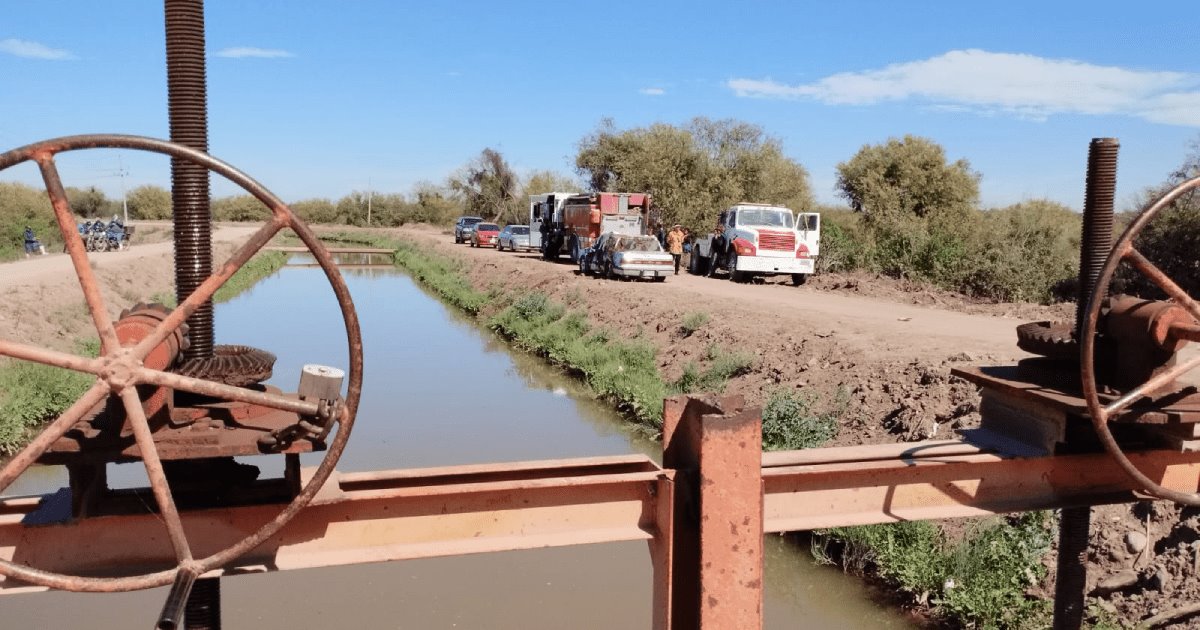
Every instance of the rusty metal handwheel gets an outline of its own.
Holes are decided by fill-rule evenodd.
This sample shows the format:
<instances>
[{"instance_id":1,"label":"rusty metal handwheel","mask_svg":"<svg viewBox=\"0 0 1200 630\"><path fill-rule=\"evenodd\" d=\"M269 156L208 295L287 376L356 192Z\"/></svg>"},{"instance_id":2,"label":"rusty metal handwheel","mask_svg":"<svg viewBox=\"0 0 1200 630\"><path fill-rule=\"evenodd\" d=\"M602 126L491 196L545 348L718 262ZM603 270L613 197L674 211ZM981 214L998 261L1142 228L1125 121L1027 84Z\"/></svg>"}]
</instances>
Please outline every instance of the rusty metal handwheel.
<instances>
[{"instance_id":1,"label":"rusty metal handwheel","mask_svg":"<svg viewBox=\"0 0 1200 630\"><path fill-rule=\"evenodd\" d=\"M97 377L91 388L0 469L0 493L89 411L110 395L120 397L128 417L176 557L177 566L155 573L109 578L64 575L0 560L0 575L51 588L87 592L118 592L161 586L179 580L186 581L230 563L274 535L309 503L330 475L346 444L353 424L361 392L363 359L360 328L350 294L328 251L308 227L280 199L246 174L204 153L163 140L125 135L79 135L43 141L0 154L0 170L33 160L40 168L55 215L101 341L101 356L93 360L0 338L0 355L86 372ZM280 231L287 226L305 244L325 272L343 315L349 350L349 377L346 399L336 420L338 429L315 473L298 495L273 518L250 535L207 557L194 559L135 386L144 383L311 416L319 415L317 401L303 401L146 368L141 360L180 327L188 317ZM272 217L149 334L132 348L121 347L76 227L54 159L57 153L96 148L130 149L157 153L198 164L240 186L270 209Z\"/></svg>"},{"instance_id":2,"label":"rusty metal handwheel","mask_svg":"<svg viewBox=\"0 0 1200 630\"><path fill-rule=\"evenodd\" d=\"M1096 432L1108 452L1128 475L1149 495L1191 506L1200 506L1200 494L1171 490L1150 479L1131 462L1114 439L1108 427L1109 421L1138 400L1200 365L1200 356L1172 367L1131 390L1106 406L1100 403L1094 365L1096 336L1100 311L1117 267L1126 260L1139 272L1161 289L1194 318L1200 320L1200 305L1162 271L1135 248L1132 243L1150 221L1182 195L1200 186L1200 176L1180 183L1138 214L1114 245L1104 265L1088 302L1080 342L1081 381L1090 416Z\"/></svg>"}]
</instances>

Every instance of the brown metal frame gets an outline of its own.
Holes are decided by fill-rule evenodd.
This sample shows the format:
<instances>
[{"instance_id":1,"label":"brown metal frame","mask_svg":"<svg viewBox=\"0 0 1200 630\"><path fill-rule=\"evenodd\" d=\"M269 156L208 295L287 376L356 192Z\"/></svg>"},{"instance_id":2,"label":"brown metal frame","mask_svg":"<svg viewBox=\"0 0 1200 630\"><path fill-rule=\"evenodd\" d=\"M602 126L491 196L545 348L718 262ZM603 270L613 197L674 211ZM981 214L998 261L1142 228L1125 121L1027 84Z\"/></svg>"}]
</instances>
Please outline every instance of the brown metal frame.
<instances>
[{"instance_id":1,"label":"brown metal frame","mask_svg":"<svg viewBox=\"0 0 1200 630\"><path fill-rule=\"evenodd\" d=\"M208 577L553 546L646 540L653 568L654 629L733 628L752 630L762 627L763 533L898 521L937 519L1131 501L1140 489L1107 454L1012 457L961 441L947 441L760 453L761 426L758 409L744 410L739 398L718 400L678 397L666 401L664 417L664 468L639 455L342 474L333 475L313 501L283 528L243 556L209 568ZM159 566L176 561L172 548L155 533L160 526L155 515L137 512L71 520L60 496L0 499L0 559L95 575L119 574L134 566ZM226 539L270 520L274 507L258 505L185 511L180 514L201 554L221 546ZM1200 453L1154 450L1129 455L1162 485L1180 492L1200 487ZM0 595L31 591L29 585L0 580Z\"/></svg>"},{"instance_id":2,"label":"brown metal frame","mask_svg":"<svg viewBox=\"0 0 1200 630\"><path fill-rule=\"evenodd\" d=\"M1092 423L1106 450L1131 479L1143 490L1153 496L1189 506L1200 506L1200 494L1169 489L1149 478L1126 456L1109 429L1108 423L1141 398L1159 389L1200 365L1200 357L1195 357L1159 373L1107 405L1102 404L1099 397L1095 364L1095 342L1100 312L1109 286L1119 265L1126 261L1157 286L1193 317L1200 320L1200 305L1162 271L1135 248L1133 242L1149 222L1183 194L1200 186L1200 176L1176 186L1139 214L1116 242L1103 267L1087 305L1086 316L1081 332L1080 364L1082 388ZM1189 338L1192 326L1184 325L1179 334L1179 338Z\"/></svg>"},{"instance_id":3,"label":"brown metal frame","mask_svg":"<svg viewBox=\"0 0 1200 630\"><path fill-rule=\"evenodd\" d=\"M8 561L0 561L0 575L57 589L99 592L135 590L168 584L181 574L199 575L227 564L275 534L310 502L334 469L351 432L361 391L362 375L361 333L349 291L330 255L305 223L271 192L241 171L200 151L157 139L118 135L82 135L47 140L0 154L0 170L31 160L38 164L61 232L101 342L101 357L90 359L0 339L0 355L88 373L98 377L87 392L0 469L0 493L91 410L109 396L120 397L143 460L159 512L154 518L165 523L176 564L174 568L141 575L117 577L85 577L61 574ZM318 404L145 368L141 361L169 336L284 227L292 229L323 268L343 313L350 358L347 398L336 421L339 428L320 465L293 501L247 536L206 556L195 557L174 501L135 385L150 384L312 416L320 415ZM121 347L78 231L53 157L59 153L93 148L121 148L159 153L208 168L241 187L271 209L272 217L215 272L205 280L147 336L131 348Z\"/></svg>"}]
</instances>

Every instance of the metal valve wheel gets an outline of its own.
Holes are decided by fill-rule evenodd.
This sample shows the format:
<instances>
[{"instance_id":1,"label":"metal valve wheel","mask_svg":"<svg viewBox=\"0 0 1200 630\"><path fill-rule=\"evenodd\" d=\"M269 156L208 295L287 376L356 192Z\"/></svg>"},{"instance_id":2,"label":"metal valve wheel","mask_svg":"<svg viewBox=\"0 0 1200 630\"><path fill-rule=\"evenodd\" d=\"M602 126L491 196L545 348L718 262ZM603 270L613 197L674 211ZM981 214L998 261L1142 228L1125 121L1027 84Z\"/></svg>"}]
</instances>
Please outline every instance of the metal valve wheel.
<instances>
[{"instance_id":1,"label":"metal valve wheel","mask_svg":"<svg viewBox=\"0 0 1200 630\"><path fill-rule=\"evenodd\" d=\"M69 576L0 560L0 575L55 589L92 592L130 591L189 581L207 572L222 567L270 538L310 502L333 471L351 433L361 392L363 359L360 327L350 294L328 251L308 227L280 199L246 174L200 151L158 139L119 135L79 135L43 141L0 154L0 171L31 160L38 164L59 226L101 342L100 357L89 359L0 338L0 355L79 371L97 376L90 388L0 470L0 494L91 409L110 396L119 397L139 448L154 496L174 552L176 566L163 571L122 577ZM186 391L210 397L268 407L311 417L323 413L318 401L304 401L147 368L142 361L182 326L187 319L284 227L291 229L304 243L326 274L342 313L349 351L349 379L345 403L329 421L338 423L336 434L311 479L282 511L250 535L206 557L194 558L135 385L146 384ZM57 153L96 148L128 149L158 153L197 164L228 179L262 202L272 212L272 217L217 270L201 283L190 296L135 345L122 348L78 233L54 159Z\"/></svg>"},{"instance_id":2,"label":"metal valve wheel","mask_svg":"<svg viewBox=\"0 0 1200 630\"><path fill-rule=\"evenodd\" d=\"M1176 186L1140 213L1118 239L1106 260L1087 305L1085 320L1081 329L1080 356L1082 389L1094 428L1109 454L1113 456L1123 470L1147 493L1153 496L1192 506L1200 505L1200 493L1181 492L1166 488L1146 476L1130 461L1114 438L1108 427L1109 422L1137 401L1200 365L1200 357L1193 358L1165 370L1123 394L1120 398L1106 405L1100 402L1094 362L1097 329L1100 311L1117 268L1123 262L1128 262L1139 272L1161 289L1193 318L1200 320L1200 305L1162 271L1133 246L1133 241L1151 220L1183 194L1200 187L1200 176ZM1171 328L1170 335L1176 339L1199 340L1195 323Z\"/></svg>"}]
</instances>

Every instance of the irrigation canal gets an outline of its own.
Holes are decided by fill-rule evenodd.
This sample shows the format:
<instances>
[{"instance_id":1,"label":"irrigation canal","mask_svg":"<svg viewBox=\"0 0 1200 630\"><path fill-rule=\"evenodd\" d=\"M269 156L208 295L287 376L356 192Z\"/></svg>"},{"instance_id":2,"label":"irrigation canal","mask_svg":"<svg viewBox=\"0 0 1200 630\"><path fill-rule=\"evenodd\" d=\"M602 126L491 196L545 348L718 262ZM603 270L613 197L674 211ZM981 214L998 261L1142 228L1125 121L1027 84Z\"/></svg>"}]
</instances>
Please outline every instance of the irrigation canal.
<instances>
[{"instance_id":1,"label":"irrigation canal","mask_svg":"<svg viewBox=\"0 0 1200 630\"><path fill-rule=\"evenodd\" d=\"M660 457L658 444L632 434L613 410L592 400L582 386L535 358L517 351L438 301L392 267L348 265L344 270L361 319L366 353L364 393L354 433L338 469L351 471L637 453ZM283 629L349 627L361 628L600 629L647 627L651 616L651 568L645 543L622 543L490 554L224 578L222 584L224 626L228 628ZM216 337L220 343L246 343L278 354L273 384L294 392L303 363L345 366L347 359L340 315L320 269L295 262L231 302L216 306ZM907 628L907 620L873 602L859 582L834 568L817 566L805 551L778 536L767 537L765 609L766 628ZM4 628L83 627L109 629L150 626L165 598L165 589L121 594L40 593L3 599ZM13 494L45 493L66 485L65 473L55 467L29 471L9 492ZM114 485L139 485L145 482L139 466L125 464L110 473ZM277 475L279 470L264 466L264 474Z\"/></svg>"}]
</instances>

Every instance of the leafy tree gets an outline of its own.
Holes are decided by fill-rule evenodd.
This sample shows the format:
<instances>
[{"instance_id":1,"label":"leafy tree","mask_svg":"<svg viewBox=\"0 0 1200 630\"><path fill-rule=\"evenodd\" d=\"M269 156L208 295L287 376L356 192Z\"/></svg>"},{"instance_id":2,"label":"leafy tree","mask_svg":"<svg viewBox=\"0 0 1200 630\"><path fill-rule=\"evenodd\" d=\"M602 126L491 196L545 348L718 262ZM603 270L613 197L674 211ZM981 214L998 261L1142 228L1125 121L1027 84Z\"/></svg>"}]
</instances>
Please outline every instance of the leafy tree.
<instances>
[{"instance_id":1,"label":"leafy tree","mask_svg":"<svg viewBox=\"0 0 1200 630\"><path fill-rule=\"evenodd\" d=\"M89 218L102 217L106 218L113 213L113 203L106 196L104 192L93 186L85 189L70 187L65 189L70 207L73 214Z\"/></svg>"},{"instance_id":2,"label":"leafy tree","mask_svg":"<svg viewBox=\"0 0 1200 630\"><path fill-rule=\"evenodd\" d=\"M889 139L885 144L864 146L849 160L838 165L838 189L854 210L863 215L871 259L868 266L896 277L915 277L947 286L955 285L971 240L976 238L978 223L972 217L978 198L978 174L970 170L969 163L963 159L948 165L942 147L928 139L906 136L902 139Z\"/></svg>"},{"instance_id":3,"label":"leafy tree","mask_svg":"<svg viewBox=\"0 0 1200 630\"><path fill-rule=\"evenodd\" d=\"M1048 200L1030 200L999 209L981 213L977 242L973 243L961 264L961 275L955 282L956 288L972 295L1004 301L1050 301L1055 287L1078 276L1081 215L1067 206Z\"/></svg>"},{"instance_id":4,"label":"leafy tree","mask_svg":"<svg viewBox=\"0 0 1200 630\"><path fill-rule=\"evenodd\" d=\"M213 199L211 203L212 216L218 221L262 221L270 216L271 212L268 207L252 195L244 194Z\"/></svg>"},{"instance_id":5,"label":"leafy tree","mask_svg":"<svg viewBox=\"0 0 1200 630\"><path fill-rule=\"evenodd\" d=\"M848 161L838 164L837 188L855 210L875 220L885 217L905 217L936 218L963 212L977 205L979 174L971 170L965 158L948 165L942 146L928 139L907 135L902 139L891 138L885 144L864 146Z\"/></svg>"},{"instance_id":6,"label":"leafy tree","mask_svg":"<svg viewBox=\"0 0 1200 630\"><path fill-rule=\"evenodd\" d=\"M303 200L290 204L290 207L297 216L308 223L333 223L337 217L337 209L330 199L317 198L319 199L309 199Z\"/></svg>"},{"instance_id":7,"label":"leafy tree","mask_svg":"<svg viewBox=\"0 0 1200 630\"><path fill-rule=\"evenodd\" d=\"M480 155L471 161L449 179L449 187L463 197L466 211L484 217L490 217L494 221L509 221L521 218L523 205L517 197L519 188L517 176L500 153L490 148L485 148Z\"/></svg>"},{"instance_id":8,"label":"leafy tree","mask_svg":"<svg viewBox=\"0 0 1200 630\"><path fill-rule=\"evenodd\" d=\"M1191 296L1200 298L1200 267L1197 256L1200 251L1200 192L1193 188L1165 208L1143 230L1135 240L1134 245ZM1200 136L1191 143L1191 151L1177 169L1169 174L1163 183L1143 191L1137 205L1139 210L1156 201L1174 187L1200 175ZM1124 264L1120 269L1118 288L1148 298L1161 298L1166 296L1142 275Z\"/></svg>"},{"instance_id":9,"label":"leafy tree","mask_svg":"<svg viewBox=\"0 0 1200 630\"><path fill-rule=\"evenodd\" d=\"M550 193L560 191L565 192L578 191L581 187L580 182L575 178L549 170L535 171L529 175L524 185L521 198L524 199L531 195Z\"/></svg>"},{"instance_id":10,"label":"leafy tree","mask_svg":"<svg viewBox=\"0 0 1200 630\"><path fill-rule=\"evenodd\" d=\"M151 185L144 185L135 188L127 193L126 200L131 218L146 220L163 220L172 218L172 202L171 193L162 187Z\"/></svg>"},{"instance_id":11,"label":"leafy tree","mask_svg":"<svg viewBox=\"0 0 1200 630\"><path fill-rule=\"evenodd\" d=\"M339 199L336 205L336 217L334 223L362 226L367 225L368 205L368 192L354 191ZM371 202L373 211L373 198Z\"/></svg>"},{"instance_id":12,"label":"leafy tree","mask_svg":"<svg viewBox=\"0 0 1200 630\"><path fill-rule=\"evenodd\" d=\"M809 209L813 202L806 169L783 154L779 140L768 135L758 126L737 121L696 118L682 127L660 123L645 127L619 131L610 119L602 120L596 131L582 140L576 159L576 169L593 191L650 192L665 222L685 224L694 231L707 230L723 208L739 201L752 201L785 205L797 211Z\"/></svg>"},{"instance_id":13,"label":"leafy tree","mask_svg":"<svg viewBox=\"0 0 1200 630\"><path fill-rule=\"evenodd\" d=\"M420 181L413 186L413 194L415 198L407 210L406 221L435 224L449 224L455 217L466 213L459 198L451 190L426 181Z\"/></svg>"}]
</instances>

